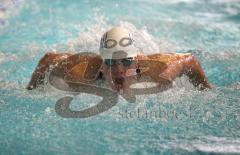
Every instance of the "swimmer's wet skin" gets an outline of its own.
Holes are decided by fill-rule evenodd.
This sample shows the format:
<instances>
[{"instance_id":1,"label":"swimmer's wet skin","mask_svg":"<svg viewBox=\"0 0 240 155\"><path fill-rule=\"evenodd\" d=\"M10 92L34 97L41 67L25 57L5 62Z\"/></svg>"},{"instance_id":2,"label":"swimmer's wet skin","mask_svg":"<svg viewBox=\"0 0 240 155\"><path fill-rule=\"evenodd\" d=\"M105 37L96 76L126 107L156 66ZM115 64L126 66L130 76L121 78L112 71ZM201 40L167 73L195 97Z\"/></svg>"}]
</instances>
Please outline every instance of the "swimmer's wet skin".
<instances>
[{"instance_id":1,"label":"swimmer's wet skin","mask_svg":"<svg viewBox=\"0 0 240 155\"><path fill-rule=\"evenodd\" d=\"M127 80L126 80L128 76L135 76L140 75L140 77L149 76L157 82L161 88L167 89L172 86L172 81L178 77L182 76L184 74L188 76L192 84L200 90L203 90L211 87L198 60L190 53L185 54L171 53L162 53L149 55L145 55L141 53L135 48L131 34L125 29L121 27L114 27L103 35L100 45L100 55L84 54L79 54L61 53L63 54L48 53L41 59L35 71L33 72L32 77L26 89L33 89L44 83L45 73L51 69L51 66L55 66L55 68L61 68L61 72L59 71L58 75L62 77L75 77L73 82L95 82L100 79L104 79L107 84L111 86L112 90L117 91L127 91L130 86ZM150 68L149 72L144 72L141 68L142 62ZM94 63L96 64L86 68L85 64ZM86 74L90 77L97 77L90 79L84 79ZM62 63L60 62L67 62L70 64ZM98 66L98 68L94 68L94 66Z\"/></svg>"}]
</instances>

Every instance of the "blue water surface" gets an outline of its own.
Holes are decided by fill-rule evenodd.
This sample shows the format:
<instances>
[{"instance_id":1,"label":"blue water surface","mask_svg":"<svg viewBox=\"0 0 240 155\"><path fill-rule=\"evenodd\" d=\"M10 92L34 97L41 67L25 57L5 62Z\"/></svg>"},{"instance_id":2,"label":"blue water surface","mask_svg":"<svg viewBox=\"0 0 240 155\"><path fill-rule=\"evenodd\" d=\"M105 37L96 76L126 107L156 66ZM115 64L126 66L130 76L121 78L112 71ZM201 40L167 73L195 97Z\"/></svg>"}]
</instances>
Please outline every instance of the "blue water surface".
<instances>
[{"instance_id":1,"label":"blue water surface","mask_svg":"<svg viewBox=\"0 0 240 155\"><path fill-rule=\"evenodd\" d=\"M0 150L0 154L134 154L202 154L214 153L231 154L240 154L240 35L240 2L236 0L175 0L171 1L149 0L126 0L122 1L112 0L51 0L5 0L0 2ZM201 92L194 89L185 77L177 79L173 88L159 94L137 96L137 103L129 103L120 96L117 105L102 114L87 118L64 118L55 113L55 105L57 100L64 96L69 95L65 92L53 91L47 87L27 92L25 88L39 60L47 51L76 53L81 52L98 52L100 38L105 31L116 25L121 25L132 31L138 45L147 54L153 52L191 52L198 58L209 80L215 86L212 90ZM98 102L101 98L93 95L81 94L74 97L71 108L76 110L88 107ZM160 115L149 115L152 111ZM137 114L141 110L141 117Z\"/></svg>"}]
</instances>

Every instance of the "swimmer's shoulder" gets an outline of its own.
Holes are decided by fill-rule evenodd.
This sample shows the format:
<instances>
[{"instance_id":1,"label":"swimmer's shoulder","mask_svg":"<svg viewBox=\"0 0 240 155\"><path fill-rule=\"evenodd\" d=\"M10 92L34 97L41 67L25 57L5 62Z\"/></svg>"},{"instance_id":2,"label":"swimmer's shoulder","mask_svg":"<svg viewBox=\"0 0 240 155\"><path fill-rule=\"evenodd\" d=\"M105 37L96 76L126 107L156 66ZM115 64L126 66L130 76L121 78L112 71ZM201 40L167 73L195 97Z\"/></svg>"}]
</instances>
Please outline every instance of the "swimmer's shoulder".
<instances>
[{"instance_id":1,"label":"swimmer's shoulder","mask_svg":"<svg viewBox=\"0 0 240 155\"><path fill-rule=\"evenodd\" d=\"M75 82L86 81L93 81L91 82L101 79L103 79L103 75L100 71L102 64L102 59L99 55L90 53L77 53L79 54L75 54L69 57L61 63L67 67L63 67L66 69L66 74L65 78L67 78L67 79Z\"/></svg>"},{"instance_id":2,"label":"swimmer's shoulder","mask_svg":"<svg viewBox=\"0 0 240 155\"><path fill-rule=\"evenodd\" d=\"M175 53L171 52L167 53L160 52L162 53L156 53L147 55L143 55L137 56L137 59L140 60L152 60L162 62L168 64L172 62L183 58L192 55L191 53Z\"/></svg>"}]
</instances>

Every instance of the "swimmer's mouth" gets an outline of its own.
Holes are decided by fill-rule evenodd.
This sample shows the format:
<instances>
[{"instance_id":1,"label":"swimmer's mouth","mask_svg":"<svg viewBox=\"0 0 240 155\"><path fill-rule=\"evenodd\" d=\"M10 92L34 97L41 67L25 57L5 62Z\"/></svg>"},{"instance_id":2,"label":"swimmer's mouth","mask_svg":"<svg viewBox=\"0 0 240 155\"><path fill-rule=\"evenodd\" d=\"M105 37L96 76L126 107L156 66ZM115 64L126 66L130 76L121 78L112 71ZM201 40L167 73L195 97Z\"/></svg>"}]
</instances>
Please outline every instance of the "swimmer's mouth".
<instances>
[{"instance_id":1,"label":"swimmer's mouth","mask_svg":"<svg viewBox=\"0 0 240 155\"><path fill-rule=\"evenodd\" d=\"M117 77L119 78L115 78L114 81L114 86L117 91L119 91L123 89L124 89L124 85L125 79L122 77Z\"/></svg>"},{"instance_id":2,"label":"swimmer's mouth","mask_svg":"<svg viewBox=\"0 0 240 155\"><path fill-rule=\"evenodd\" d=\"M119 85L123 85L125 80L123 77L117 77L119 78L115 78L114 83Z\"/></svg>"}]
</instances>

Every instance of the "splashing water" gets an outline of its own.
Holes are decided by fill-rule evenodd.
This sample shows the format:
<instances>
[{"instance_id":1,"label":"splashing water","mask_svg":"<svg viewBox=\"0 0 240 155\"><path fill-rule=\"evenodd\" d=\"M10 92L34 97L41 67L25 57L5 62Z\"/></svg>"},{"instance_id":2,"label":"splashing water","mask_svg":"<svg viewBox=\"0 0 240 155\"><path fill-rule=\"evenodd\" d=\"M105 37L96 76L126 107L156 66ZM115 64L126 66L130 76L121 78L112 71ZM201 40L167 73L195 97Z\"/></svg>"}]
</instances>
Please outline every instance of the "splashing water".
<instances>
[{"instance_id":1,"label":"splashing water","mask_svg":"<svg viewBox=\"0 0 240 155\"><path fill-rule=\"evenodd\" d=\"M31 154L35 153L56 154L107 154L157 154L164 153L168 154L205 153L240 153L240 92L240 71L239 66L240 50L240 4L238 0L228 1L223 0L215 1L175 0L170 2L150 0L115 2L117 1L61 1L33 0L35 1L5 0L0 2L0 132L0 154ZM158 52L191 52L199 59L210 82L216 87L212 90L204 92L196 91L184 76L175 80L173 88L159 94L137 96L136 104L129 103L120 97L116 106L100 115L84 119L69 119L63 118L56 114L54 107L57 100L65 95L72 95L65 92L53 91L49 88L43 88L44 91L40 90L27 91L25 88L38 61L47 51L76 53L81 52L93 52L98 53L100 37L103 33L115 25L124 26L132 32L136 42L137 47L147 54ZM92 106L101 98L93 95L81 94L74 97L71 108L76 110Z\"/></svg>"}]
</instances>

